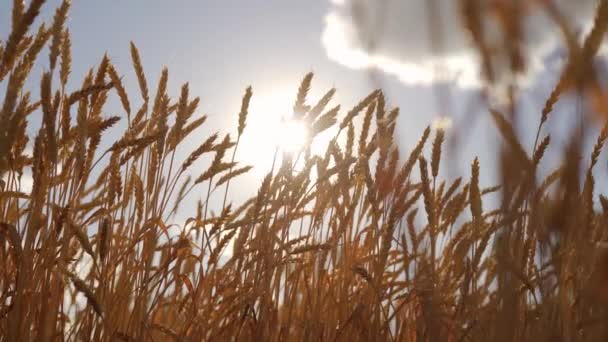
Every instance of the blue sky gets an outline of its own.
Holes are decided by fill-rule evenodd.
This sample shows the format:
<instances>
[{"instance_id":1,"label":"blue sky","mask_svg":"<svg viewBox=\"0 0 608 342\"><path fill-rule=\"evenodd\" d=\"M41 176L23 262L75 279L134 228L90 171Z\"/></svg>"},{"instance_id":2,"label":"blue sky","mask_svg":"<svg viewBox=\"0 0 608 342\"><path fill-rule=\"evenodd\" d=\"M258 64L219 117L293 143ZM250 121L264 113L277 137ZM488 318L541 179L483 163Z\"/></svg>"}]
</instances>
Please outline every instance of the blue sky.
<instances>
[{"instance_id":1,"label":"blue sky","mask_svg":"<svg viewBox=\"0 0 608 342\"><path fill-rule=\"evenodd\" d=\"M133 41L139 48L151 91L153 91L163 65L169 67L169 94L177 98L180 84L190 82L190 93L201 98L199 114L209 114L209 120L199 137L216 129L227 133L235 127L241 97L246 86L253 85L252 106L259 100L285 102L285 111L291 109L289 101L295 94L300 80L309 70L316 73L311 93L313 100L331 87L339 89L335 102L347 109L378 86L384 88L389 104L402 107L397 132L400 149L405 152L417 141L424 127L435 119L437 111L434 94L437 87L433 82L404 82L404 76L389 72L380 67L378 82L372 82L368 70L356 69L335 55L330 56L322 38L326 29L328 14L334 12L347 17L343 8L326 0L293 1L277 0L239 1L235 0L217 1L106 0L102 1L74 0L67 24L71 32L74 61L71 86L75 89L90 67L95 66L104 53L108 54L123 78L135 109L138 104L138 90L129 55L129 42ZM495 147L499 137L481 107L475 105L475 90L461 88L454 82L447 87L451 96L450 109L461 144L445 171L446 175L469 174L467 169L475 155L479 155L483 167L496 159ZM527 112L520 124L525 142L531 143L542 105L542 101L549 93L557 75L554 70L543 69L524 92L519 106ZM382 51L389 57L411 64L417 63L407 55L408 40L403 47L393 49L389 41ZM5 37L9 29L11 0L1 0L0 33ZM49 0L44 6L42 19L49 21L60 0ZM254 179L245 179L238 194L244 197L256 187ZM492 172L485 172L481 179L489 186L496 178ZM120 114L120 108L115 100L109 107L107 115ZM257 120L270 120L273 116L266 113L252 113ZM422 39L413 33L414 41L408 43L417 50ZM251 136L243 143L255 146L258 137ZM554 139L558 144L568 136L560 132ZM44 61L35 72L42 72L47 65ZM572 109L571 103L561 107ZM272 151L268 151L268 159L272 158Z\"/></svg>"},{"instance_id":2,"label":"blue sky","mask_svg":"<svg viewBox=\"0 0 608 342\"><path fill-rule=\"evenodd\" d=\"M310 70L316 73L311 95L318 97L333 86L339 90L335 102L347 109L374 89L375 85L369 82L369 74L362 70L352 70L328 59L321 43L321 36L324 26L324 17L331 5L326 1L192 1L121 1L109 0L105 1L73 1L67 25L71 32L73 54L72 87L76 88L88 70L99 62L104 53L108 54L123 78L132 102L138 101L138 89L129 54L129 42L133 41L139 47L151 92L163 66L169 67L169 95L177 96L182 83L189 82L191 95L201 97L200 113L209 115L207 129L227 130L234 128L242 94L246 86L253 85L253 105L260 98L268 98L278 91L294 96L301 78ZM410 115L408 126L417 133L411 136L410 142L416 141L432 106L428 90L403 87L396 80L388 80L388 84L394 85L395 99L399 98L415 116ZM10 1L2 0L0 15L1 33L6 36L10 23ZM49 22L60 1L50 0L44 5L41 19ZM49 65L43 56L36 72L42 72ZM121 108L110 106L107 114L114 114ZM37 84L31 84L31 88L37 90ZM417 99L411 103L408 98Z\"/></svg>"}]
</instances>

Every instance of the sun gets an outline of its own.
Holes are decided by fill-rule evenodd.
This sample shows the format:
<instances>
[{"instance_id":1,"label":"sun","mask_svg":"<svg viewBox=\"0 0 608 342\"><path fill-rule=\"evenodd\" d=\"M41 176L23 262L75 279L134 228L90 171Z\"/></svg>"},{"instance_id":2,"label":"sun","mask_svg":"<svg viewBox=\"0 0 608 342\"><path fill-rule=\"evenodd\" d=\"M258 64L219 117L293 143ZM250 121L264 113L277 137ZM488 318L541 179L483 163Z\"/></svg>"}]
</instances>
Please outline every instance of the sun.
<instances>
[{"instance_id":1,"label":"sun","mask_svg":"<svg viewBox=\"0 0 608 342\"><path fill-rule=\"evenodd\" d=\"M266 91L262 90L254 93L250 104L246 127L243 136L239 154L240 158L251 165L260 172L267 172L272 163L275 151L290 154L296 154L304 149L308 141L308 130L303 122L294 118L292 109L295 97L294 90L272 89Z\"/></svg>"},{"instance_id":2,"label":"sun","mask_svg":"<svg viewBox=\"0 0 608 342\"><path fill-rule=\"evenodd\" d=\"M279 127L275 138L276 140L275 144L280 149L288 153L292 153L300 151L306 144L308 134L308 130L302 121L291 119L293 118L283 118L279 124Z\"/></svg>"}]
</instances>

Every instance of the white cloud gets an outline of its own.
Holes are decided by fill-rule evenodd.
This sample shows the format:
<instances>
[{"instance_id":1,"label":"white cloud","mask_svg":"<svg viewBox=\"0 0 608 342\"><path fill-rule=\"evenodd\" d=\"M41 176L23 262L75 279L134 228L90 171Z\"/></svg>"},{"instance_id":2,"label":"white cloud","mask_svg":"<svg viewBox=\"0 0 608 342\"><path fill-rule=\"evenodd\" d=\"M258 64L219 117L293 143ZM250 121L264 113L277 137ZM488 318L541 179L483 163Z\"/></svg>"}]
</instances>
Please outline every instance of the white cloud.
<instances>
[{"instance_id":1,"label":"white cloud","mask_svg":"<svg viewBox=\"0 0 608 342\"><path fill-rule=\"evenodd\" d=\"M449 80L454 81L461 86L468 87L479 85L480 81L477 54L469 42L467 34L462 28L457 0L437 0L440 22L437 27L442 39L442 47L432 53L427 10L427 0L331 0L331 8L325 19L325 28L321 39L329 58L348 67L356 69L376 68L388 74L398 77L402 82L410 84L427 84L440 80ZM560 38L556 27L540 8L536 8L532 5L523 22L526 42L524 47L528 66L528 76L543 69L543 58L553 51ZM576 27L582 27L592 19L596 0L556 0L557 7ZM495 17L485 15L483 25L485 34L489 42L499 44L502 40L502 34ZM491 0L481 0L486 3Z\"/></svg>"}]
</instances>

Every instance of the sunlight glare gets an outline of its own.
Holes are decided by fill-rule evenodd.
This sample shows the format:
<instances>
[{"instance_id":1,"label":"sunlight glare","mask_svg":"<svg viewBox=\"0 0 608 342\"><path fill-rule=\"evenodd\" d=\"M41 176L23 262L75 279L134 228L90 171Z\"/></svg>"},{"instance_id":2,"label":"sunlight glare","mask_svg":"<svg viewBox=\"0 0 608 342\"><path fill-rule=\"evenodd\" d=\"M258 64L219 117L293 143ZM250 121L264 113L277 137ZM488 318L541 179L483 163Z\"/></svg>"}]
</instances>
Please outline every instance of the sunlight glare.
<instances>
[{"instance_id":1,"label":"sunlight glare","mask_svg":"<svg viewBox=\"0 0 608 342\"><path fill-rule=\"evenodd\" d=\"M251 101L249 115L247 119L247 125L244 131L242 149L239 153L243 161L254 166L254 172L260 172L260 177L271 168L274 152L277 148L279 153L298 154L308 141L308 133L304 123L293 119L292 109L296 93L289 87L277 87L272 89L264 89L254 93Z\"/></svg>"},{"instance_id":2,"label":"sunlight glare","mask_svg":"<svg viewBox=\"0 0 608 342\"><path fill-rule=\"evenodd\" d=\"M281 149L286 152L291 153L298 152L305 145L307 137L307 130L302 122L291 119L283 120L281 121L275 144Z\"/></svg>"}]
</instances>

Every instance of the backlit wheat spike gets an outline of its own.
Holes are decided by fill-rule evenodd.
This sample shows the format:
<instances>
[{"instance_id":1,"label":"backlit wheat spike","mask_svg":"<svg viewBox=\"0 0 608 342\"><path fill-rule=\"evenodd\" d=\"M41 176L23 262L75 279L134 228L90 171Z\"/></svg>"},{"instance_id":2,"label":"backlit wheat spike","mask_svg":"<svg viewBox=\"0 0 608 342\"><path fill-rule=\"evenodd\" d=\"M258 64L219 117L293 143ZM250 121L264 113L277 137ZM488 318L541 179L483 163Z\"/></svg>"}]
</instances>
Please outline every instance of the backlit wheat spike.
<instances>
[{"instance_id":1,"label":"backlit wheat spike","mask_svg":"<svg viewBox=\"0 0 608 342\"><path fill-rule=\"evenodd\" d=\"M365 114L358 143L358 152L360 156L366 149L367 139L371 125L372 116L373 114L374 108L373 106L369 106Z\"/></svg>"},{"instance_id":2,"label":"backlit wheat spike","mask_svg":"<svg viewBox=\"0 0 608 342\"><path fill-rule=\"evenodd\" d=\"M109 64L107 71L118 94L124 110L130 116L131 110L130 103L125 89L122 83L121 79L118 75L116 70L113 65Z\"/></svg>"},{"instance_id":3,"label":"backlit wheat spike","mask_svg":"<svg viewBox=\"0 0 608 342\"><path fill-rule=\"evenodd\" d=\"M122 180L118 155L117 153L113 153L110 159L110 167L107 184L108 184L108 201L111 206L115 200L119 199L122 195Z\"/></svg>"},{"instance_id":4,"label":"backlit wheat spike","mask_svg":"<svg viewBox=\"0 0 608 342\"><path fill-rule=\"evenodd\" d=\"M337 120L337 115L340 109L339 105L329 110L318 118L312 125L310 131L310 137L313 138L317 135L329 128L335 124Z\"/></svg>"},{"instance_id":5,"label":"backlit wheat spike","mask_svg":"<svg viewBox=\"0 0 608 342\"><path fill-rule=\"evenodd\" d=\"M189 87L189 83L184 83L181 88L180 95L177 105L176 112L176 116L174 125L172 126L168 135L168 143L172 151L181 139L181 135L183 132L183 128L189 116L188 107Z\"/></svg>"},{"instance_id":6,"label":"backlit wheat spike","mask_svg":"<svg viewBox=\"0 0 608 342\"><path fill-rule=\"evenodd\" d=\"M387 183L387 185L391 185L393 180L396 175L397 167L399 160L400 155L398 146L394 146L391 150L389 156L387 166L385 170L384 171L384 176L388 178L386 179L391 181Z\"/></svg>"},{"instance_id":7,"label":"backlit wheat spike","mask_svg":"<svg viewBox=\"0 0 608 342\"><path fill-rule=\"evenodd\" d=\"M41 100L43 111L43 119L46 135L45 137L48 145L47 151L49 160L54 163L57 161L57 144L55 134L56 112L53 110L51 102L51 75L49 71L43 75L41 82Z\"/></svg>"},{"instance_id":8,"label":"backlit wheat spike","mask_svg":"<svg viewBox=\"0 0 608 342\"><path fill-rule=\"evenodd\" d=\"M442 208L444 207L448 200L449 201L459 188L461 184L462 180L461 176L452 182L452 183L446 191L441 200L439 207Z\"/></svg>"},{"instance_id":9,"label":"backlit wheat spike","mask_svg":"<svg viewBox=\"0 0 608 342\"><path fill-rule=\"evenodd\" d=\"M16 27L20 22L22 17L25 10L25 1L23 0L13 0L12 15L12 29L14 30Z\"/></svg>"},{"instance_id":10,"label":"backlit wheat spike","mask_svg":"<svg viewBox=\"0 0 608 342\"><path fill-rule=\"evenodd\" d=\"M238 136L240 137L242 134L246 126L246 120L248 113L249 105L252 95L252 87L250 86L246 88L245 95L244 95L242 100L241 107L238 117Z\"/></svg>"},{"instance_id":11,"label":"backlit wheat spike","mask_svg":"<svg viewBox=\"0 0 608 342\"><path fill-rule=\"evenodd\" d=\"M385 100L384 95L381 90L380 92L379 90L377 97L375 109L376 109L376 121L382 121L384 118L386 109L385 104Z\"/></svg>"},{"instance_id":12,"label":"backlit wheat spike","mask_svg":"<svg viewBox=\"0 0 608 342\"><path fill-rule=\"evenodd\" d=\"M204 124L207 119L207 115L204 115L196 119L182 129L181 134L178 135L180 138L175 141L176 145L180 143L193 132L197 129Z\"/></svg>"},{"instance_id":13,"label":"backlit wheat spike","mask_svg":"<svg viewBox=\"0 0 608 342\"><path fill-rule=\"evenodd\" d=\"M109 218L105 217L101 220L98 246L99 259L104 260L111 244L112 234L111 226L111 222Z\"/></svg>"},{"instance_id":14,"label":"backlit wheat spike","mask_svg":"<svg viewBox=\"0 0 608 342\"><path fill-rule=\"evenodd\" d=\"M50 55L49 55L51 71L55 69L57 59L60 53L60 49L62 44L64 26L70 6L71 2L68 0L64 0L61 4L56 10L51 28L52 36L52 40L50 48Z\"/></svg>"},{"instance_id":15,"label":"backlit wheat spike","mask_svg":"<svg viewBox=\"0 0 608 342\"><path fill-rule=\"evenodd\" d=\"M143 185L143 181L137 173L134 173L134 190L137 220L141 221L143 217L144 207L145 203L144 202L145 191Z\"/></svg>"},{"instance_id":16,"label":"backlit wheat spike","mask_svg":"<svg viewBox=\"0 0 608 342\"><path fill-rule=\"evenodd\" d=\"M435 139L432 146L432 152L431 165L432 175L434 179L438 176L439 166L441 155L441 146L443 142L444 138L444 131L440 128L436 133Z\"/></svg>"},{"instance_id":17,"label":"backlit wheat spike","mask_svg":"<svg viewBox=\"0 0 608 342\"><path fill-rule=\"evenodd\" d=\"M429 226L431 230L436 226L435 218L435 212L434 197L431 190L430 181L428 178L428 166L426 159L423 157L419 157L419 163L421 179L422 193L423 194L425 211L427 212L427 217Z\"/></svg>"},{"instance_id":18,"label":"backlit wheat spike","mask_svg":"<svg viewBox=\"0 0 608 342\"><path fill-rule=\"evenodd\" d=\"M533 158L533 164L535 167L539 164L541 160L544 155L547 148L550 143L551 139L550 140L550 135L546 135L541 142L534 153Z\"/></svg>"},{"instance_id":19,"label":"backlit wheat spike","mask_svg":"<svg viewBox=\"0 0 608 342\"><path fill-rule=\"evenodd\" d=\"M62 271L69 277L72 282L74 286L78 291L83 293L87 299L87 302L94 310L100 317L104 317L104 312L102 307L93 290L81 279L72 273L66 270Z\"/></svg>"},{"instance_id":20,"label":"backlit wheat spike","mask_svg":"<svg viewBox=\"0 0 608 342\"><path fill-rule=\"evenodd\" d=\"M336 92L336 88L332 88L320 99L314 107L312 107L308 113L305 118L308 122L312 122L319 116L329 103L335 94Z\"/></svg>"},{"instance_id":21,"label":"backlit wheat spike","mask_svg":"<svg viewBox=\"0 0 608 342\"><path fill-rule=\"evenodd\" d=\"M140 56L139 51L133 42L130 42L130 48L132 61L137 77L141 95L145 102L148 102L149 94L147 83L144 72Z\"/></svg>"},{"instance_id":22,"label":"backlit wheat spike","mask_svg":"<svg viewBox=\"0 0 608 342\"><path fill-rule=\"evenodd\" d=\"M312 79L314 74L311 72L306 74L299 86L298 91L293 109L294 117L297 119L301 118L304 114L304 113L308 111L310 107L306 105L306 98L311 85Z\"/></svg>"},{"instance_id":23,"label":"backlit wheat spike","mask_svg":"<svg viewBox=\"0 0 608 342\"><path fill-rule=\"evenodd\" d=\"M82 247L91 257L95 257L92 246L90 242L87 234L86 231L84 231L83 227L80 227L75 223L69 219L68 220L68 226L69 228L77 239Z\"/></svg>"},{"instance_id":24,"label":"backlit wheat spike","mask_svg":"<svg viewBox=\"0 0 608 342\"><path fill-rule=\"evenodd\" d=\"M409 177L412 170L419 158L423 148L430 134L430 127L427 127L424 132L423 135L415 147L410 154L407 160L402 167L399 172L395 180L395 186L401 187Z\"/></svg>"},{"instance_id":25,"label":"backlit wheat spike","mask_svg":"<svg viewBox=\"0 0 608 342\"><path fill-rule=\"evenodd\" d=\"M541 113L541 118L540 125L541 127L546 122L556 103L558 102L559 98L564 91L566 87L566 80L563 75L551 92L549 96L546 101Z\"/></svg>"},{"instance_id":26,"label":"backlit wheat spike","mask_svg":"<svg viewBox=\"0 0 608 342\"><path fill-rule=\"evenodd\" d=\"M218 180L215 184L215 187L219 187L221 185L225 183L229 180L246 173L250 171L253 167L254 166L246 166L231 171L227 173L220 178Z\"/></svg>"},{"instance_id":27,"label":"backlit wheat spike","mask_svg":"<svg viewBox=\"0 0 608 342\"><path fill-rule=\"evenodd\" d=\"M48 32L42 24L33 43L29 49L25 57L17 67L16 72L11 73L7 86L3 104L0 113L0 122L2 129L6 129L11 126L8 122L10 119L15 106L17 103L19 95L25 82L27 76L33 65L34 60L42 48L48 37Z\"/></svg>"},{"instance_id":28,"label":"backlit wheat spike","mask_svg":"<svg viewBox=\"0 0 608 342\"><path fill-rule=\"evenodd\" d=\"M23 68L20 72L26 73L30 70L34 63L40 51L44 47L48 40L52 32L48 30L43 23L39 28L36 34L32 43L29 47L25 52L25 56L17 66L18 69Z\"/></svg>"},{"instance_id":29,"label":"backlit wheat spike","mask_svg":"<svg viewBox=\"0 0 608 342\"><path fill-rule=\"evenodd\" d=\"M164 97L166 93L166 89L168 80L168 70L165 66L161 72L161 76L159 81L152 111L152 117L154 120L165 113L160 113L160 109L161 109Z\"/></svg>"},{"instance_id":30,"label":"backlit wheat spike","mask_svg":"<svg viewBox=\"0 0 608 342\"><path fill-rule=\"evenodd\" d=\"M65 87L67 83L71 70L71 64L72 60L71 53L71 40L69 31L66 27L62 34L63 36L61 40L62 41L61 52L60 74L60 78L62 86Z\"/></svg>"},{"instance_id":31,"label":"backlit wheat spike","mask_svg":"<svg viewBox=\"0 0 608 342\"><path fill-rule=\"evenodd\" d=\"M152 134L151 134L138 138L129 138L126 136L122 138L113 144L108 151L120 151L126 148L134 146L148 146L156 141L158 138L159 133L157 132Z\"/></svg>"},{"instance_id":32,"label":"backlit wheat spike","mask_svg":"<svg viewBox=\"0 0 608 342\"><path fill-rule=\"evenodd\" d=\"M220 255L228 243L236 235L237 231L238 230L234 229L221 238L221 239L215 247L211 253L209 257L209 264L214 265L212 264L216 264Z\"/></svg>"},{"instance_id":33,"label":"backlit wheat spike","mask_svg":"<svg viewBox=\"0 0 608 342\"><path fill-rule=\"evenodd\" d=\"M41 8L45 0L32 0L28 8L23 14L18 16L15 11L13 14L13 20L16 16L20 17L18 23L14 22L11 32L6 42L0 63L0 80L3 80L12 67L16 59L18 47L24 37L35 19L39 14ZM18 8L17 11L21 11Z\"/></svg>"},{"instance_id":34,"label":"backlit wheat spike","mask_svg":"<svg viewBox=\"0 0 608 342\"><path fill-rule=\"evenodd\" d=\"M212 151L213 145L219 134L215 133L207 138L198 148L191 152L191 154L186 159L182 165L182 170L186 170L203 154Z\"/></svg>"},{"instance_id":35,"label":"backlit wheat spike","mask_svg":"<svg viewBox=\"0 0 608 342\"><path fill-rule=\"evenodd\" d=\"M481 195L479 187L479 162L476 157L471 168L471 180L469 189L470 205L471 212L474 219L479 223L481 223L482 210L482 206Z\"/></svg>"},{"instance_id":36,"label":"backlit wheat spike","mask_svg":"<svg viewBox=\"0 0 608 342\"><path fill-rule=\"evenodd\" d=\"M212 162L210 167L200 176L195 181L195 185L213 177L216 174L232 168L236 163L232 162L228 163L221 162L224 157L227 149L233 146L233 143L230 142L230 136L226 135L221 143L211 148L215 152L215 156Z\"/></svg>"},{"instance_id":37,"label":"backlit wheat spike","mask_svg":"<svg viewBox=\"0 0 608 342\"><path fill-rule=\"evenodd\" d=\"M99 64L93 83L93 85L96 85L105 84L106 76L110 63L110 62L109 58L107 54L104 54L100 63ZM92 98L90 101L95 102L95 98Z\"/></svg>"},{"instance_id":38,"label":"backlit wheat spike","mask_svg":"<svg viewBox=\"0 0 608 342\"><path fill-rule=\"evenodd\" d=\"M313 251L329 250L331 247L331 245L327 243L323 243L319 244L307 245L296 247L288 253L292 255L296 254L300 254Z\"/></svg>"},{"instance_id":39,"label":"backlit wheat spike","mask_svg":"<svg viewBox=\"0 0 608 342\"><path fill-rule=\"evenodd\" d=\"M375 101L377 97L381 92L380 90L376 90L370 94L364 99L360 102L347 113L345 117L342 121L340 125L340 129L344 129L354 118L358 114L365 108Z\"/></svg>"},{"instance_id":40,"label":"backlit wheat spike","mask_svg":"<svg viewBox=\"0 0 608 342\"><path fill-rule=\"evenodd\" d=\"M29 48L34 40L34 37L31 35L28 35L24 36L19 44L16 49L15 56L14 60L19 60L26 52ZM41 32L40 28L44 27L45 31L46 29L46 24L42 24L39 28L38 32ZM19 65L15 66L12 67L19 71ZM21 63L19 64L23 64L25 63Z\"/></svg>"},{"instance_id":41,"label":"backlit wheat spike","mask_svg":"<svg viewBox=\"0 0 608 342\"><path fill-rule=\"evenodd\" d=\"M171 214L176 214L182 201L184 200L186 191L191 184L192 180L192 176L188 176L185 181L183 181L182 185L179 190L171 212Z\"/></svg>"},{"instance_id":42,"label":"backlit wheat spike","mask_svg":"<svg viewBox=\"0 0 608 342\"><path fill-rule=\"evenodd\" d=\"M189 102L186 109L186 113L184 114L186 118L186 121L191 118L192 114L194 114L196 110L197 110L200 103L200 97L196 97L191 101Z\"/></svg>"},{"instance_id":43,"label":"backlit wheat spike","mask_svg":"<svg viewBox=\"0 0 608 342\"><path fill-rule=\"evenodd\" d=\"M346 148L345 155L349 157L353 155L353 149L355 133L354 126L352 123L348 125L347 136L346 144Z\"/></svg>"},{"instance_id":44,"label":"backlit wheat spike","mask_svg":"<svg viewBox=\"0 0 608 342\"><path fill-rule=\"evenodd\" d=\"M103 84L89 85L83 86L83 88L74 92L70 94L67 100L66 106L70 106L86 97L93 96L91 95L96 95L101 92L108 90L114 87L114 83L106 83L108 84Z\"/></svg>"},{"instance_id":45,"label":"backlit wheat spike","mask_svg":"<svg viewBox=\"0 0 608 342\"><path fill-rule=\"evenodd\" d=\"M222 162L220 153L216 153L216 156L212 162L211 166L197 178L194 182L195 185L203 182L209 180L216 175L228 170L232 168L237 164L233 162L231 163Z\"/></svg>"},{"instance_id":46,"label":"backlit wheat spike","mask_svg":"<svg viewBox=\"0 0 608 342\"><path fill-rule=\"evenodd\" d=\"M593 168L597 162L599 156L607 139L608 139L608 123L606 123L603 127L598 137L595 145L594 146L591 156L590 166L589 169L593 169Z\"/></svg>"}]
</instances>

